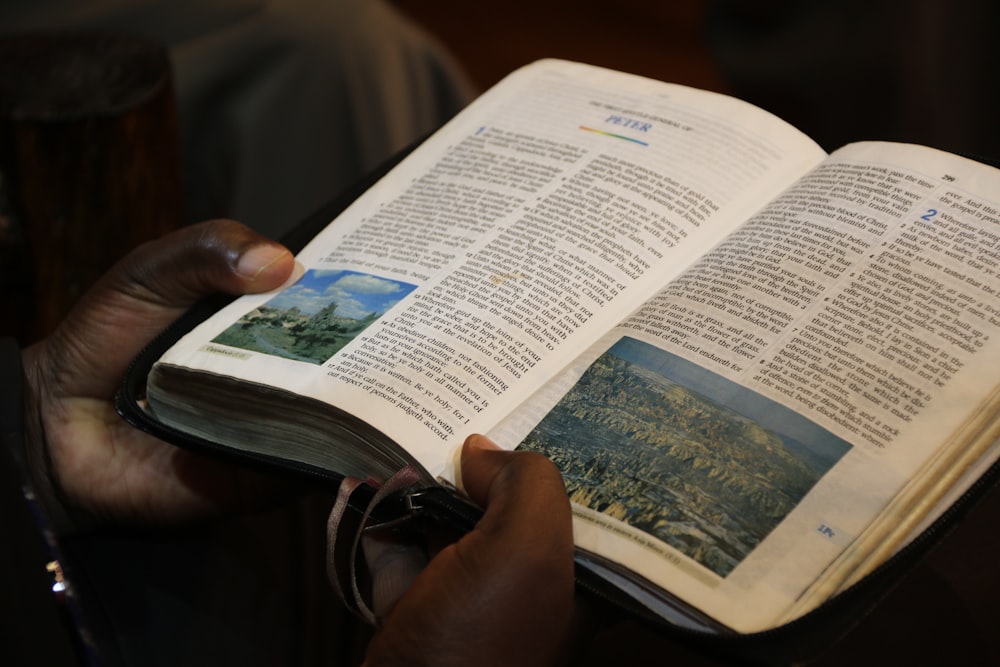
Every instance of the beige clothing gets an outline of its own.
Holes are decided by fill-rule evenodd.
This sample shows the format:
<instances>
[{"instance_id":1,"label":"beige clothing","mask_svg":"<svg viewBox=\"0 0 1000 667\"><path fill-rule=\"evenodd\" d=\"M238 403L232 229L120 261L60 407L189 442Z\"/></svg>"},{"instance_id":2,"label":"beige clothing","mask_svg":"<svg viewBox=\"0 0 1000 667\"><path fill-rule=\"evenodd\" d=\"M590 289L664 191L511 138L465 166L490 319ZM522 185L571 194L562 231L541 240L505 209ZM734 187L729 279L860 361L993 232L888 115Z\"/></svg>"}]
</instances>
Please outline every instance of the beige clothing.
<instances>
[{"instance_id":1,"label":"beige clothing","mask_svg":"<svg viewBox=\"0 0 1000 667\"><path fill-rule=\"evenodd\" d=\"M190 222L221 216L234 217L270 236L280 235L386 157L437 127L471 99L471 88L446 52L419 28L386 3L373 0L4 0L0 5L0 32L35 30L120 30L153 37L169 46L176 84L182 139L186 217Z\"/></svg>"}]
</instances>

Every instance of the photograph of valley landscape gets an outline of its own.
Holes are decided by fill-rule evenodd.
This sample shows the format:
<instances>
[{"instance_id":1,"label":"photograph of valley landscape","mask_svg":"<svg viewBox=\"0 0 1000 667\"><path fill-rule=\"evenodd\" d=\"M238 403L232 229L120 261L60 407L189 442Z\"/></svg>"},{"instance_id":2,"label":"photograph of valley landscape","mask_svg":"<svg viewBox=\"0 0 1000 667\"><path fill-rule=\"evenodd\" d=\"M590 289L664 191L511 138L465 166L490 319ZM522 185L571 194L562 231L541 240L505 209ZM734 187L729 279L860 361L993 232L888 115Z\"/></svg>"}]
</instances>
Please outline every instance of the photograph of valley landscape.
<instances>
[{"instance_id":1,"label":"photograph of valley landscape","mask_svg":"<svg viewBox=\"0 0 1000 667\"><path fill-rule=\"evenodd\" d=\"M571 390L523 442L519 448L537 450L554 460L562 471L571 500L648 533L722 577L730 573L802 499L824 474L850 449L850 444L775 402L678 357L626 336L595 361Z\"/></svg>"},{"instance_id":2,"label":"photograph of valley landscape","mask_svg":"<svg viewBox=\"0 0 1000 667\"><path fill-rule=\"evenodd\" d=\"M213 342L252 351L315 364L324 363L391 307L415 289L414 285L359 272L309 270L294 284L243 317L216 337Z\"/></svg>"}]
</instances>

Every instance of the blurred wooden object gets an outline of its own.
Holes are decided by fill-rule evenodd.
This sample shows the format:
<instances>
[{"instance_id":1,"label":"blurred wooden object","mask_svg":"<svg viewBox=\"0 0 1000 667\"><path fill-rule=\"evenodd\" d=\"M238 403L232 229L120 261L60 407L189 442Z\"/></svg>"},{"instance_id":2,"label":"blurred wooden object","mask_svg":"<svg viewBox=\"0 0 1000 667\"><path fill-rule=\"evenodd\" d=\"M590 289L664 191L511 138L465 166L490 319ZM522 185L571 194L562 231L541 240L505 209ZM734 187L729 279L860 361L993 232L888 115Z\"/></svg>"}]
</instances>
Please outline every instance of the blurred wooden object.
<instances>
[{"instance_id":1,"label":"blurred wooden object","mask_svg":"<svg viewBox=\"0 0 1000 667\"><path fill-rule=\"evenodd\" d=\"M177 227L181 220L180 171L175 102L167 49L157 43L131 36L104 34L25 34L0 37L0 291L2 323L0 334L17 336L23 345L44 335L53 328L80 294L123 254L140 243Z\"/></svg>"}]
</instances>

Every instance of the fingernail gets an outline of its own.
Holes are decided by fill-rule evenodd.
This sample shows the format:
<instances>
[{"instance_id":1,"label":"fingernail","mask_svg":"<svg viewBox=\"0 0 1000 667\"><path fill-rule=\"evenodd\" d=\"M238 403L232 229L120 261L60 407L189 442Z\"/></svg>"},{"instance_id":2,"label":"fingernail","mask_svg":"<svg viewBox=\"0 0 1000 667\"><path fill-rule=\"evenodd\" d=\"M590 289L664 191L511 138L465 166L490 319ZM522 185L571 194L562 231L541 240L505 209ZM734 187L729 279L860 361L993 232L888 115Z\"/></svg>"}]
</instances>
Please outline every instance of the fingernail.
<instances>
[{"instance_id":1,"label":"fingernail","mask_svg":"<svg viewBox=\"0 0 1000 667\"><path fill-rule=\"evenodd\" d=\"M502 448L489 438L487 436L479 434L475 434L469 437L468 442L470 447L483 450L500 450Z\"/></svg>"},{"instance_id":2,"label":"fingernail","mask_svg":"<svg viewBox=\"0 0 1000 667\"><path fill-rule=\"evenodd\" d=\"M242 254L239 259L236 268L237 272L243 277L251 281L255 280L259 275L271 265L285 256L289 251L279 246L262 244L253 246Z\"/></svg>"}]
</instances>

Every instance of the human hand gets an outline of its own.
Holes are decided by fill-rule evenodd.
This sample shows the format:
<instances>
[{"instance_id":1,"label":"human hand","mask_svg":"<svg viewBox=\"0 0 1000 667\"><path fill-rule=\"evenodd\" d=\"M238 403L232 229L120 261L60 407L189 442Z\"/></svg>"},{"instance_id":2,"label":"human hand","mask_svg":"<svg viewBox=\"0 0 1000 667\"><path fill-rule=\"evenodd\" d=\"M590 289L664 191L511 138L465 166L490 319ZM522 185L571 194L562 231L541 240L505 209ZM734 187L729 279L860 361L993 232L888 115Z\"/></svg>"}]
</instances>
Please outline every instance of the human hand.
<instances>
[{"instance_id":1,"label":"human hand","mask_svg":"<svg viewBox=\"0 0 1000 667\"><path fill-rule=\"evenodd\" d=\"M110 522L183 521L242 508L258 501L250 496L268 483L263 476L168 445L127 425L115 412L112 399L130 361L150 341L198 300L216 292L235 294L263 292L282 285L295 265L289 250L230 220L217 220L188 227L140 247L118 262L80 301L52 335L25 350L27 455L31 475L43 506L55 515L63 531Z\"/></svg>"},{"instance_id":2,"label":"human hand","mask_svg":"<svg viewBox=\"0 0 1000 667\"><path fill-rule=\"evenodd\" d=\"M573 543L570 505L560 473L552 463L535 452L504 452L482 435L468 438L462 452L462 479L471 498L485 508L485 513L473 531L436 554L385 616L383 625L371 641L365 662L366 667L389 665L553 665L565 661L575 625L574 608Z\"/></svg>"}]
</instances>

